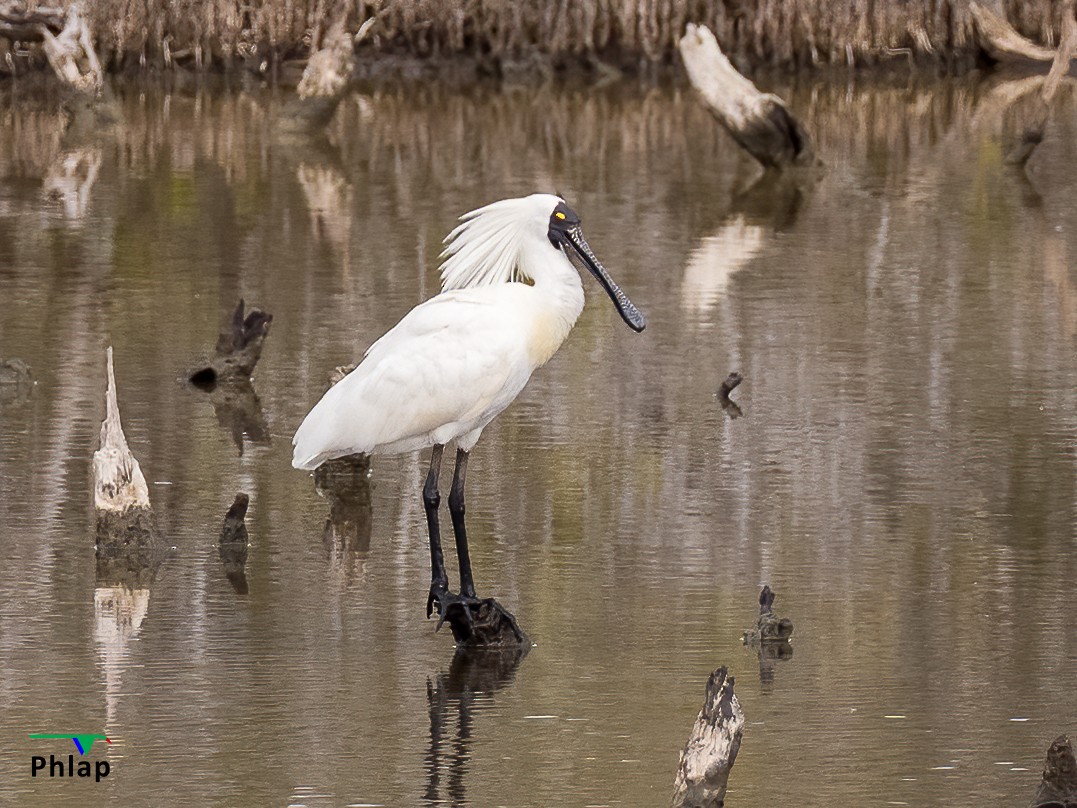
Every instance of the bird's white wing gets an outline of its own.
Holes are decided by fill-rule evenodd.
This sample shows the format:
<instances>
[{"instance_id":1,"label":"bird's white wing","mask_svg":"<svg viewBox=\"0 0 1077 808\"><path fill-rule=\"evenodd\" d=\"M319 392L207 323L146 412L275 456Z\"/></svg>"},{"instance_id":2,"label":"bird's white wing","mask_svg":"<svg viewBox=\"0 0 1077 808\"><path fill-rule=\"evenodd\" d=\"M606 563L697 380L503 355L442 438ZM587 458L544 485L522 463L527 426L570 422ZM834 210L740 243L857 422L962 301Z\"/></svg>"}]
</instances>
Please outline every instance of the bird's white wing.
<instances>
[{"instance_id":1,"label":"bird's white wing","mask_svg":"<svg viewBox=\"0 0 1077 808\"><path fill-rule=\"evenodd\" d=\"M294 437L293 466L312 469L328 458L359 452L374 452L380 449L403 450L434 441L427 438L440 430L441 439L456 437L477 420L492 416L508 405L528 379L533 368L527 357L525 331L511 299L515 293L506 285L454 291L437 296L413 309L392 329L371 346L360 366L329 390L307 416Z\"/></svg>"}]
</instances>

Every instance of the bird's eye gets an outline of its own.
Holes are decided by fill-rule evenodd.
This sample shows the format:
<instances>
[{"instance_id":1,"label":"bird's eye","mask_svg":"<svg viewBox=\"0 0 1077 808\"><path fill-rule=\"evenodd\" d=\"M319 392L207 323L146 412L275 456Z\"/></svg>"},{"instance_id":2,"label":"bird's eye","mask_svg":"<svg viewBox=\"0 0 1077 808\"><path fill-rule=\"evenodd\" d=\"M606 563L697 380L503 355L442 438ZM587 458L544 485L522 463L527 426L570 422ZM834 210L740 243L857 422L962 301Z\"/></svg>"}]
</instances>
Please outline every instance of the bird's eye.
<instances>
[{"instance_id":1,"label":"bird's eye","mask_svg":"<svg viewBox=\"0 0 1077 808\"><path fill-rule=\"evenodd\" d=\"M555 217L561 220L565 220L566 218L565 214L559 211L558 211L554 213Z\"/></svg>"}]
</instances>

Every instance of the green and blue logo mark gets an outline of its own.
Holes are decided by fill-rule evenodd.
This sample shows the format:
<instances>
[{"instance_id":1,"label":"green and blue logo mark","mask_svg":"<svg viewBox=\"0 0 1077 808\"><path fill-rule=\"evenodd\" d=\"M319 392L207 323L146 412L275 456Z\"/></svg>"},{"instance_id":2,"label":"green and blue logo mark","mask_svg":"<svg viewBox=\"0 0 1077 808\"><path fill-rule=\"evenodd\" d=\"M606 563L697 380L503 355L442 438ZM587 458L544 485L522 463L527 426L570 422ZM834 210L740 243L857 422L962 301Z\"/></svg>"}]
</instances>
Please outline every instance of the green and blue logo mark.
<instances>
[{"instance_id":1,"label":"green and blue logo mark","mask_svg":"<svg viewBox=\"0 0 1077 808\"><path fill-rule=\"evenodd\" d=\"M39 772L48 768L48 777L93 777L98 782L110 774L110 763L106 760L93 761L93 767L90 760L81 760L76 763L74 754L68 754L66 763L62 755L58 758L50 753L48 761L43 755L33 755L31 759L31 777L37 777ZM103 734L49 733L32 733L28 736L33 740L46 739L54 739L71 740L78 751L80 757L86 755L92 748L95 741L103 740L110 745L113 741Z\"/></svg>"}]
</instances>

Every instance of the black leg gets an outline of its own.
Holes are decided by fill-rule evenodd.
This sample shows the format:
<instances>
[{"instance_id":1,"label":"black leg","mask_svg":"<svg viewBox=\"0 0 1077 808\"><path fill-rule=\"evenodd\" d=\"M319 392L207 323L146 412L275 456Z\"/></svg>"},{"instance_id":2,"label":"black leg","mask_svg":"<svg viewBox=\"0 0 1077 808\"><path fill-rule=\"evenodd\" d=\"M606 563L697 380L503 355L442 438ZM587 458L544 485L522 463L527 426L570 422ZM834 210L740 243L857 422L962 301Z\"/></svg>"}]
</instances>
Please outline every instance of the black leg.
<instances>
[{"instance_id":1,"label":"black leg","mask_svg":"<svg viewBox=\"0 0 1077 808\"><path fill-rule=\"evenodd\" d=\"M427 618L432 614L435 594L447 591L448 583L440 537L438 518L438 509L440 502L440 496L438 492L438 482L444 446L436 443L432 450L430 466L423 492L423 501L426 512L428 526L431 556L431 586L427 606Z\"/></svg>"},{"instance_id":2,"label":"black leg","mask_svg":"<svg viewBox=\"0 0 1077 808\"><path fill-rule=\"evenodd\" d=\"M468 548L465 524L465 512L464 489L468 457L468 452L457 449L455 469L449 497L449 508L454 532L460 571L460 595L465 598L475 598L476 596Z\"/></svg>"}]
</instances>

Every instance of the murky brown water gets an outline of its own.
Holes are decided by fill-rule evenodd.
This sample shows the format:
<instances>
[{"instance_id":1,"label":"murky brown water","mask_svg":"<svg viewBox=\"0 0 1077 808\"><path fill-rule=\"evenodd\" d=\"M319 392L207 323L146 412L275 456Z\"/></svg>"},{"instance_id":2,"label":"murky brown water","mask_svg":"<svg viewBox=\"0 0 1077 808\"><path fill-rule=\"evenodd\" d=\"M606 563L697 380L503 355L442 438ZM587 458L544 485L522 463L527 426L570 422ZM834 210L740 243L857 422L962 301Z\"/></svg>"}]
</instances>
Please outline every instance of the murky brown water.
<instances>
[{"instance_id":1,"label":"murky brown water","mask_svg":"<svg viewBox=\"0 0 1077 808\"><path fill-rule=\"evenodd\" d=\"M678 757L713 667L729 664L749 723L728 796L734 805L1024 804L1032 795L1048 742L1077 726L1077 640L1072 595L1077 569L1077 354L1077 183L1074 99L1067 93L1026 178L1002 165L999 134L1012 88L962 82L897 88L821 87L795 96L829 168L817 184L747 193L753 169L684 91L619 87L593 91L450 88L359 92L347 100L326 142L286 142L270 133L278 100L266 92L120 88L121 121L99 135L63 134L54 112L0 102L0 358L23 357L39 381L31 396L0 398L0 683L3 802L66 805L74 798L127 805L650 806L667 803ZM415 303L435 292L438 244L460 213L495 198L557 188L576 204L596 252L650 318L647 332L635 337L588 280L589 304L568 343L479 442L469 473L469 516L479 588L513 608L537 645L515 670L451 671L451 638L424 619L429 560L419 492L424 456L377 459L369 548L323 539L327 504L289 463L291 434L335 365L350 361ZM89 470L103 408L104 350L114 345L123 419L172 551L149 590L124 594L96 586ZM235 441L206 396L182 382L240 295L276 316L255 381L270 442ZM105 732L114 773L100 784L29 778L31 754L68 751L28 740L27 732ZM757 658L739 643L764 581L796 624L795 654L763 685ZM223 573L215 541L235 491L251 494L249 595L237 595ZM734 395L746 415L733 421L716 403L715 389L733 368L747 379Z\"/></svg>"}]
</instances>

